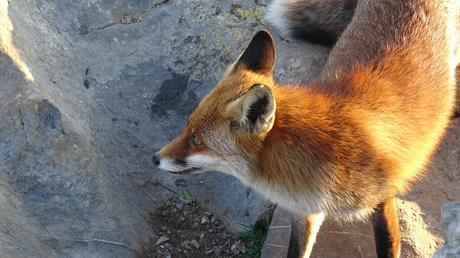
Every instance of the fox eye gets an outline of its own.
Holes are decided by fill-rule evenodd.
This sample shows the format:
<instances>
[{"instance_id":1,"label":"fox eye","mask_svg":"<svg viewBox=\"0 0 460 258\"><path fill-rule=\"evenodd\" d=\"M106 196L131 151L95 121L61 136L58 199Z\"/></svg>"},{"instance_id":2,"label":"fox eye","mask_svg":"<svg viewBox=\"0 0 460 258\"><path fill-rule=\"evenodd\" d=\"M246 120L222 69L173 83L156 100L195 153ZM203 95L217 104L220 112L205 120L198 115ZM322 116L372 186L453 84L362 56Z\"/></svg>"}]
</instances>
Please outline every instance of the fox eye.
<instances>
[{"instance_id":1,"label":"fox eye","mask_svg":"<svg viewBox=\"0 0 460 258\"><path fill-rule=\"evenodd\" d=\"M201 139L197 136L196 135L192 135L191 138L191 144L194 146L200 146L202 143Z\"/></svg>"}]
</instances>

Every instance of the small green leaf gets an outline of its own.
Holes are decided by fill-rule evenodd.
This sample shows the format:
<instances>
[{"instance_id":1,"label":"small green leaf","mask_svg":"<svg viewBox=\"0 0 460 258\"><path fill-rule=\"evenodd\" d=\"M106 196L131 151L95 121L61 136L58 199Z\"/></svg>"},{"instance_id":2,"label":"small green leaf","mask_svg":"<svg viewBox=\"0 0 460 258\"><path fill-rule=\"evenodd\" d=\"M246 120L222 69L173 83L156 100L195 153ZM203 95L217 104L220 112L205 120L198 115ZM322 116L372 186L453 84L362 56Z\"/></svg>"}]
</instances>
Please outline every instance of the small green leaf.
<instances>
[{"instance_id":1,"label":"small green leaf","mask_svg":"<svg viewBox=\"0 0 460 258\"><path fill-rule=\"evenodd\" d=\"M181 200L182 198L183 203L188 204L192 202L193 200L191 195L188 191L183 188L181 193L182 197Z\"/></svg>"}]
</instances>

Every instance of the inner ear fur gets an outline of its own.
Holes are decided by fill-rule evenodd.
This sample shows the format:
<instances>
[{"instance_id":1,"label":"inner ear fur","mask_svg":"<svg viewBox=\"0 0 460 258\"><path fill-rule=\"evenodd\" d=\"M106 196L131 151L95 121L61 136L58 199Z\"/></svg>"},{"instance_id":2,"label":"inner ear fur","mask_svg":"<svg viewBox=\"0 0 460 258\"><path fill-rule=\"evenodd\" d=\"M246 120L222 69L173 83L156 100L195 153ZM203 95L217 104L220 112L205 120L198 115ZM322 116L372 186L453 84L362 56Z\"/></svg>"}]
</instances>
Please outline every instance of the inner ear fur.
<instances>
[{"instance_id":1,"label":"inner ear fur","mask_svg":"<svg viewBox=\"0 0 460 258\"><path fill-rule=\"evenodd\" d=\"M230 125L232 130L243 132L254 133L260 134L261 133L267 132L272 128L274 121L276 106L276 102L273 94L270 88L261 84L257 84L253 86L240 97L229 104L224 112L224 117L231 121Z\"/></svg>"}]
</instances>

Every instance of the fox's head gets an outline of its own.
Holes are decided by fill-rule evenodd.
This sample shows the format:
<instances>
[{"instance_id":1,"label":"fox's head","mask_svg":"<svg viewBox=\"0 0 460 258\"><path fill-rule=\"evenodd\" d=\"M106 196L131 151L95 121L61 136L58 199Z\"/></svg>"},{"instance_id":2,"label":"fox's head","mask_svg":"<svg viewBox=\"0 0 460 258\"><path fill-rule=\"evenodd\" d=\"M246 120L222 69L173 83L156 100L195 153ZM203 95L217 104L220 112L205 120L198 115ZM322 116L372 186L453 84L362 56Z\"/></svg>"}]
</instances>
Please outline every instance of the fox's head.
<instances>
[{"instance_id":1,"label":"fox's head","mask_svg":"<svg viewBox=\"0 0 460 258\"><path fill-rule=\"evenodd\" d=\"M161 169L177 174L198 173L211 170L223 172L240 178L248 176L254 166L265 137L274 124L276 104L273 92L274 84L272 73L275 61L275 49L273 39L267 31L259 31L255 36L236 62L228 68L221 80L208 95L204 97L196 109L189 117L187 126L183 132L154 155L154 162Z\"/></svg>"}]
</instances>

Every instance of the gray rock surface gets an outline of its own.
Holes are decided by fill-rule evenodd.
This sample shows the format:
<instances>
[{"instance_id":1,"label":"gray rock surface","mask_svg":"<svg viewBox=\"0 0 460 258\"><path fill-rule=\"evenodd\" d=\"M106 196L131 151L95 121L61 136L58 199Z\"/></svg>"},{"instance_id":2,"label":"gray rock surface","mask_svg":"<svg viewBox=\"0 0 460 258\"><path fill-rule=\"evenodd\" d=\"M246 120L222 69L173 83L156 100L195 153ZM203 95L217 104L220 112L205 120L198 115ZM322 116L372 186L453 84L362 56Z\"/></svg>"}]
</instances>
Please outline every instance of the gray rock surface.
<instances>
[{"instance_id":1,"label":"gray rock surface","mask_svg":"<svg viewBox=\"0 0 460 258\"><path fill-rule=\"evenodd\" d=\"M442 227L444 232L446 236L446 242L440 250L435 253L434 258L447 258L460 257L460 201L448 203L442 207L441 215Z\"/></svg>"},{"instance_id":2,"label":"gray rock surface","mask_svg":"<svg viewBox=\"0 0 460 258\"><path fill-rule=\"evenodd\" d=\"M136 257L151 241L152 233L147 221L148 213L153 212L162 200L181 190L175 184L176 178L154 169L151 163L151 155L181 131L188 115L203 95L211 89L226 66L235 59L258 28L264 27L260 18L264 7L251 0L236 1L124 0L120 1L98 0L69 1L65 0L0 0L0 257ZM233 230L238 231L250 225L265 208L266 200L228 176L214 173L196 177L186 177L186 186L192 196L206 204Z\"/></svg>"}]
</instances>

